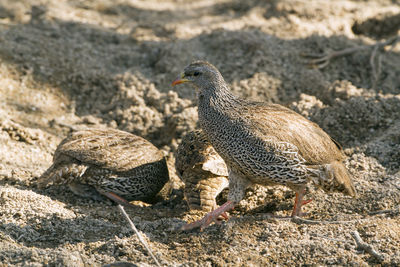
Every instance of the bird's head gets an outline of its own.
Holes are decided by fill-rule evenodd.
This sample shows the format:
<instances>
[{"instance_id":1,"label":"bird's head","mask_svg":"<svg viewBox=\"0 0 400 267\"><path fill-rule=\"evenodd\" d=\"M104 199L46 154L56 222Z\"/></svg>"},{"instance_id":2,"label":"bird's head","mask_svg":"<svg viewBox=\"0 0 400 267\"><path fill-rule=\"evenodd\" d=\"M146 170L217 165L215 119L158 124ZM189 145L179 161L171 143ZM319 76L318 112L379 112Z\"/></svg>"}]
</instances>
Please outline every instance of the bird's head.
<instances>
[{"instance_id":1,"label":"bird's head","mask_svg":"<svg viewBox=\"0 0 400 267\"><path fill-rule=\"evenodd\" d=\"M224 81L222 76L216 67L209 63L205 61L196 61L193 62L185 68L183 73L172 83L172 86L183 83L189 83L193 86L200 90L215 85Z\"/></svg>"}]
</instances>

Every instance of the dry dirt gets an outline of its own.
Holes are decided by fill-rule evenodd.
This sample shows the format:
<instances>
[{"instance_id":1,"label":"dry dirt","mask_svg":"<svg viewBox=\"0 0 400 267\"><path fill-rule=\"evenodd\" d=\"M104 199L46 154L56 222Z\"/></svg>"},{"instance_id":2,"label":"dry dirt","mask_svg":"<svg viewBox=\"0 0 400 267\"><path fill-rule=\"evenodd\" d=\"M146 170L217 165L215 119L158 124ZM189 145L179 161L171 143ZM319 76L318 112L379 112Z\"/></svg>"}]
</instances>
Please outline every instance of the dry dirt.
<instances>
[{"instance_id":1,"label":"dry dirt","mask_svg":"<svg viewBox=\"0 0 400 267\"><path fill-rule=\"evenodd\" d=\"M14 1L0 0L0 266L98 266L118 262L129 262L143 267L155 264L112 202L95 202L77 197L62 185L40 190L35 185L36 178L51 164L53 153L58 143L71 131L88 127L112 127L132 132L148 139L165 152L170 165L171 181L153 204L137 202L137 208L126 210L162 264L182 266L304 266L339 265L362 266L369 265L400 266L400 45L377 50L374 67L380 70L376 80L370 63L372 48L334 59L324 69L308 68L303 53L321 53L383 41L397 34L400 27L400 6L397 0L346 1L314 1L166 0L132 1L126 0L65 0L55 1L24 0ZM182 185L175 175L173 154L182 135L195 127L197 119L195 94L189 86L171 88L170 83L183 68L194 59L206 59L218 67L236 94L249 98L280 103L292 108L316 122L343 146L348 157L347 163L360 197L354 200L339 194L327 195L320 191L311 191L312 202L306 206L306 219L316 221L312 224L271 218L270 214L285 216L290 214L294 193L285 188L257 188L249 191L228 222L210 227L203 231L182 232L174 230L179 226L200 216L189 212L182 198ZM354 230L383 257L376 257L358 248L351 234Z\"/></svg>"}]
</instances>

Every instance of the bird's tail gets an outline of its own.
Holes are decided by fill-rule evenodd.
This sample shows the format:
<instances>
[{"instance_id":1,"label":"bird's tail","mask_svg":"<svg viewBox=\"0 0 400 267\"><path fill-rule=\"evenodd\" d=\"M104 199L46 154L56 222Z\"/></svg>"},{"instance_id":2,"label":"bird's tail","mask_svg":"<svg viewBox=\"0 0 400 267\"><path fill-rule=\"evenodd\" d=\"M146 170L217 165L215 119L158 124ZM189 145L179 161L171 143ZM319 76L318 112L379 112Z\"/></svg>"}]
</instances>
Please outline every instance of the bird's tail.
<instances>
[{"instance_id":1,"label":"bird's tail","mask_svg":"<svg viewBox=\"0 0 400 267\"><path fill-rule=\"evenodd\" d=\"M353 197L357 197L357 193L352 180L345 166L342 162L336 161L332 162L332 163L325 165L325 168L327 176L329 183L333 188L332 189L334 190L327 190L330 191L335 191L342 192L342 193Z\"/></svg>"},{"instance_id":2,"label":"bird's tail","mask_svg":"<svg viewBox=\"0 0 400 267\"><path fill-rule=\"evenodd\" d=\"M57 176L61 176L59 175L60 170L57 169L55 165L56 164L53 164L40 176L36 182L38 188L43 188L53 183L53 179L54 181Z\"/></svg>"},{"instance_id":3,"label":"bird's tail","mask_svg":"<svg viewBox=\"0 0 400 267\"><path fill-rule=\"evenodd\" d=\"M62 165L55 163L47 169L39 178L37 181L38 188L43 188L48 186L52 184L66 184L75 181L79 180L85 172L87 170L88 166L82 164L76 163L66 163Z\"/></svg>"}]
</instances>

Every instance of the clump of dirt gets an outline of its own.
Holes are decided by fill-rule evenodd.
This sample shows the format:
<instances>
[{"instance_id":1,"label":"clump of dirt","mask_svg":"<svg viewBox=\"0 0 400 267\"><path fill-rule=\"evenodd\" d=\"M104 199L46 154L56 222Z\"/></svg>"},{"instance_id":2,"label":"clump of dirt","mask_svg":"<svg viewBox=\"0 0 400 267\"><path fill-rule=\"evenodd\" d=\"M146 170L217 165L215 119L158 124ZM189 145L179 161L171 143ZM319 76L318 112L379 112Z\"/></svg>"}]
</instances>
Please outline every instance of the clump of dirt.
<instances>
[{"instance_id":1,"label":"clump of dirt","mask_svg":"<svg viewBox=\"0 0 400 267\"><path fill-rule=\"evenodd\" d=\"M399 44L376 51L380 64L378 78L374 77L371 62L373 47L331 60L325 68L309 69L303 54L326 54L333 50L374 44L375 40L395 35L400 7L391 1L289 1L227 0L218 2L208 1L126 1L122 0L70 1L0 1L0 159L0 260L4 265L99 266L115 262L130 262L140 266L154 265L153 261L111 201L99 202L78 198L63 185L38 190L34 182L51 163L55 147L69 132L90 127L110 127L128 131L144 137L163 150L167 158L171 181L162 191L158 203L135 202L136 208L127 210L138 229L142 232L157 258L165 265L215 266L238 265L354 265L377 264L395 266L400 265L400 81L400 53ZM183 199L182 182L176 177L173 154L185 132L198 128L197 121L196 92L188 86L171 87L171 81L194 59L208 60L218 67L235 94L249 99L279 103L290 107L318 124L336 140L341 143L348 158L346 162L360 197L353 199L337 194L328 195L311 187L309 195L314 200L305 207L307 220L294 222L285 218L292 208L294 193L285 187L255 187L249 190L228 221L199 232L181 232L176 230L187 221L192 221L204 214L189 211ZM382 258L358 250L352 235L357 230L364 241L373 246ZM217 200L222 204L225 193Z\"/></svg>"}]
</instances>

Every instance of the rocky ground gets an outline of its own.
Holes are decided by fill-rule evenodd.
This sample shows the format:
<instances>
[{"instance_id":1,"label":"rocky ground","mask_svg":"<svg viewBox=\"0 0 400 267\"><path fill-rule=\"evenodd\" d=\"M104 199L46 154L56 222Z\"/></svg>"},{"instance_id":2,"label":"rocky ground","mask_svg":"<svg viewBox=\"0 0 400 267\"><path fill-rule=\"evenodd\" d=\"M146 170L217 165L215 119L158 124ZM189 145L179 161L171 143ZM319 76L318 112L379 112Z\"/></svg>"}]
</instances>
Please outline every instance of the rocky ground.
<instances>
[{"instance_id":1,"label":"rocky ground","mask_svg":"<svg viewBox=\"0 0 400 267\"><path fill-rule=\"evenodd\" d=\"M169 161L171 181L152 204L136 202L137 207L126 210L162 265L209 266L307 265L400 266L400 44L390 46L400 27L400 6L398 1L381 0L361 1L250 0L192 1L184 0L114 1L108 0L14 1L0 0L0 266L98 266L118 262L128 262L141 266L155 265L151 258L118 210L111 202L97 202L77 197L62 185L39 190L35 184L37 178L51 163L53 153L58 143L71 131L91 127L113 127L143 136L163 150ZM348 157L347 163L360 197L353 199L338 194L328 195L320 191L311 191L312 202L304 208L308 213L302 222L276 218L270 214L284 217L290 214L294 193L284 187L256 188L249 191L228 222L210 227L203 231L181 232L175 229L186 221L191 221L202 215L189 212L182 196L182 184L175 175L173 154L183 134L197 127L197 114L195 94L189 86L170 87L170 83L192 59L206 59L218 67L236 94L248 98L278 103L288 106L317 123L343 146ZM352 54L331 59L326 66L309 64L306 54L322 54L359 46ZM358 246L353 236L354 232L375 249L375 254ZM390 44L385 47L372 45L386 41Z\"/></svg>"}]
</instances>

